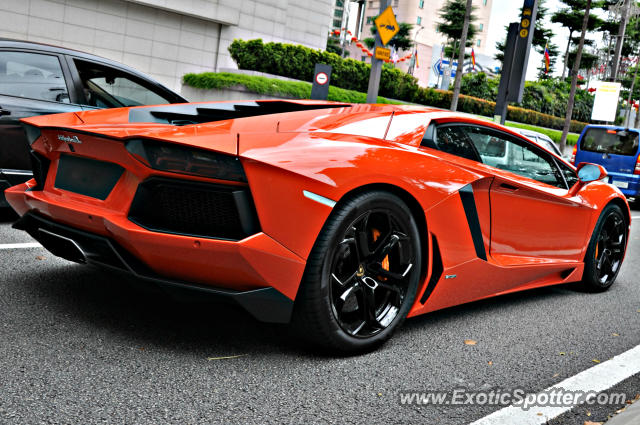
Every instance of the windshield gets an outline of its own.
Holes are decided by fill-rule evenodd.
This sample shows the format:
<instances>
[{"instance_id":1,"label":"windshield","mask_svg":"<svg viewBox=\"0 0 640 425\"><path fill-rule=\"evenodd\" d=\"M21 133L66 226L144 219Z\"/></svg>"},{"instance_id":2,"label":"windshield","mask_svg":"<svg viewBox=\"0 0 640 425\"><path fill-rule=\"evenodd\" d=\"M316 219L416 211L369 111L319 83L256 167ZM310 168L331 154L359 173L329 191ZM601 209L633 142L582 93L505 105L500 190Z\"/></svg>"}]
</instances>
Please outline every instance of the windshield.
<instances>
[{"instance_id":1,"label":"windshield","mask_svg":"<svg viewBox=\"0 0 640 425\"><path fill-rule=\"evenodd\" d=\"M625 130L620 130L601 128L589 128L586 132L580 146L581 150L593 152L633 156L637 153L638 147L638 133L633 131Z\"/></svg>"}]
</instances>

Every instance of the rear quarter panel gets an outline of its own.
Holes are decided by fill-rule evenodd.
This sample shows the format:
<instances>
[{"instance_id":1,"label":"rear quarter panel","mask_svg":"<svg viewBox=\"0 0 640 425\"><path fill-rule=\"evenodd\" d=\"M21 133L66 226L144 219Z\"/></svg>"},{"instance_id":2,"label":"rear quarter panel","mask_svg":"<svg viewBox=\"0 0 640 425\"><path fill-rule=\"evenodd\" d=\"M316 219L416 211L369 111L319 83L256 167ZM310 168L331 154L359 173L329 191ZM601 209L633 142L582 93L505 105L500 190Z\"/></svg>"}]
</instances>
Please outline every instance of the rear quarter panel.
<instances>
[{"instance_id":1,"label":"rear quarter panel","mask_svg":"<svg viewBox=\"0 0 640 425\"><path fill-rule=\"evenodd\" d=\"M470 182L479 179L480 175L469 170L455 167L425 152L372 138L329 133L278 133L263 136L270 138L263 148L258 142L246 143L252 147L244 148L243 137L264 137L260 135L240 136L239 150L249 181L263 231L280 242L301 257L306 259L321 229L332 210L330 207L307 198L303 194L303 189L335 201L341 201L350 191L370 185L380 184L391 185L403 190L415 198L423 210L427 210Z\"/></svg>"}]
</instances>

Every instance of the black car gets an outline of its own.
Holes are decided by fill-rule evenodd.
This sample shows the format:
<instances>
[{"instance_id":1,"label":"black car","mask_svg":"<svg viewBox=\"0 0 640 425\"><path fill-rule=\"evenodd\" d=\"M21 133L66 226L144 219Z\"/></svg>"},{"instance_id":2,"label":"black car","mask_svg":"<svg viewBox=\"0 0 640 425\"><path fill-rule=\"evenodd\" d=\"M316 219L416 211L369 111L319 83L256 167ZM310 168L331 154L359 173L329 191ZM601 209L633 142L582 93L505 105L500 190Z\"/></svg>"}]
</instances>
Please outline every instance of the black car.
<instances>
[{"instance_id":1,"label":"black car","mask_svg":"<svg viewBox=\"0 0 640 425\"><path fill-rule=\"evenodd\" d=\"M97 56L69 49L36 43L0 38L0 207L8 206L3 193L6 188L24 182L32 177L28 143L18 120L30 116L96 109L187 102L184 98L144 74L122 64Z\"/></svg>"}]
</instances>

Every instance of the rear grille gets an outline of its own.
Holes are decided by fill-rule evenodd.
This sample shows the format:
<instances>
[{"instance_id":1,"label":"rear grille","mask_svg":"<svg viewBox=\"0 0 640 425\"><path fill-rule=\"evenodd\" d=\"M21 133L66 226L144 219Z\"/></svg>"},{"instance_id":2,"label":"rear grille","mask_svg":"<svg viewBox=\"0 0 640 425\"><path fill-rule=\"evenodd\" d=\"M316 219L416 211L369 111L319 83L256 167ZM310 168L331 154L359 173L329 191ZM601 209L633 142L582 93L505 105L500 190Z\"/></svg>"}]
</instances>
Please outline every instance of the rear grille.
<instances>
[{"instance_id":1,"label":"rear grille","mask_svg":"<svg viewBox=\"0 0 640 425\"><path fill-rule=\"evenodd\" d=\"M259 231L257 218L249 190L246 188L158 178L152 178L142 183L137 190L129 215L129 219L139 225L153 231L205 237L239 240Z\"/></svg>"},{"instance_id":2,"label":"rear grille","mask_svg":"<svg viewBox=\"0 0 640 425\"><path fill-rule=\"evenodd\" d=\"M31 151L31 159L33 172L33 176L36 182L36 186L33 187L32 190L43 190L50 164L50 160L35 151Z\"/></svg>"}]
</instances>

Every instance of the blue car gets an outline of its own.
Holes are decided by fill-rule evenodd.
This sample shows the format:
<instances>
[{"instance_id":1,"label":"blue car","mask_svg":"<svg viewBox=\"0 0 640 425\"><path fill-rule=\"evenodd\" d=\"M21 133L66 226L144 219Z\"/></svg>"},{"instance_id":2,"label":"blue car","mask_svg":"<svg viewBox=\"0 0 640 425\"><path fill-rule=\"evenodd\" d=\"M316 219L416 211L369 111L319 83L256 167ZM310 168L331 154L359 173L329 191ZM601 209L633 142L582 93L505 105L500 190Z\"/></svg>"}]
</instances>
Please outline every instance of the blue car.
<instances>
[{"instance_id":1,"label":"blue car","mask_svg":"<svg viewBox=\"0 0 640 425\"><path fill-rule=\"evenodd\" d=\"M607 169L609 182L619 188L626 197L640 197L640 175L639 148L640 130L606 125L589 125L584 128L574 149L571 161L574 165L583 162L600 164Z\"/></svg>"}]
</instances>

